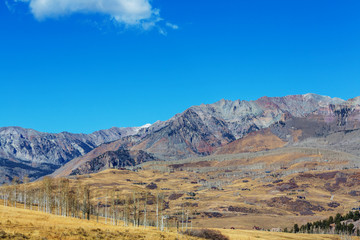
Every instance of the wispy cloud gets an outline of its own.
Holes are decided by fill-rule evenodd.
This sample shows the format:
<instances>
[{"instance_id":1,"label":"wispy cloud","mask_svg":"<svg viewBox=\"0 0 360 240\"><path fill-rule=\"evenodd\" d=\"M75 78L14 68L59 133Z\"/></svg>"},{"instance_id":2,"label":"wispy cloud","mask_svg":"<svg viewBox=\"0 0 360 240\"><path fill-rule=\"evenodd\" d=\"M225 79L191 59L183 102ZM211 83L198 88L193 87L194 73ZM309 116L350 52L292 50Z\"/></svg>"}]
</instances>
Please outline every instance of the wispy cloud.
<instances>
[{"instance_id":1,"label":"wispy cloud","mask_svg":"<svg viewBox=\"0 0 360 240\"><path fill-rule=\"evenodd\" d=\"M175 30L179 29L179 26L178 25L167 22L166 25L166 26Z\"/></svg>"},{"instance_id":2,"label":"wispy cloud","mask_svg":"<svg viewBox=\"0 0 360 240\"><path fill-rule=\"evenodd\" d=\"M11 8L9 3L17 4L21 2L29 5L31 12L35 18L41 21L42 20L50 18L56 18L77 13L87 14L92 13L98 13L106 15L117 22L129 26L137 26L147 30L154 28L159 22L164 20L160 16L158 9L152 7L151 0L6 0L9 9ZM176 25L168 25L168 23L165 25L175 29Z\"/></svg>"}]
</instances>

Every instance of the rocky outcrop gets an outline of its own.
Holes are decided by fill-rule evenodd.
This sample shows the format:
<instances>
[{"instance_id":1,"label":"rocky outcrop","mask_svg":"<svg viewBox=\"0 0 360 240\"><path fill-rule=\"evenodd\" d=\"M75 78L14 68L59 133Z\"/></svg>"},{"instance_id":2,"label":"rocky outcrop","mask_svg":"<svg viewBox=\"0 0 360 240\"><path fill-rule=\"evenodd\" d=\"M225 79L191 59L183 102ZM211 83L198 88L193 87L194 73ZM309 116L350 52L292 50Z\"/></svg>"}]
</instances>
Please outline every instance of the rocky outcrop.
<instances>
[{"instance_id":1,"label":"rocky outcrop","mask_svg":"<svg viewBox=\"0 0 360 240\"><path fill-rule=\"evenodd\" d=\"M197 156L209 155L220 146L235 140L235 138L230 131L227 123L223 119L219 119L211 116L205 121L195 110L191 108L164 123L155 124L154 130L143 137L139 143L135 145L132 149L137 150L141 149L150 152L163 159L176 159Z\"/></svg>"},{"instance_id":2,"label":"rocky outcrop","mask_svg":"<svg viewBox=\"0 0 360 240\"><path fill-rule=\"evenodd\" d=\"M84 163L77 168L72 171L70 175L80 175L94 173L108 169L119 169L124 168L130 166L135 166L142 163L149 161L155 161L156 159L152 155L140 150L141 151L134 151L130 152L129 150L125 149L120 149L116 151L110 151L103 154L89 161Z\"/></svg>"},{"instance_id":3,"label":"rocky outcrop","mask_svg":"<svg viewBox=\"0 0 360 240\"><path fill-rule=\"evenodd\" d=\"M319 148L332 149L350 153L356 155L360 156L359 142L360 144L360 105L354 103L353 99L341 104L335 105L331 104L326 107L322 107L302 118L299 117L289 116L270 126L269 128L273 134L288 142L288 146L295 146Z\"/></svg>"}]
</instances>

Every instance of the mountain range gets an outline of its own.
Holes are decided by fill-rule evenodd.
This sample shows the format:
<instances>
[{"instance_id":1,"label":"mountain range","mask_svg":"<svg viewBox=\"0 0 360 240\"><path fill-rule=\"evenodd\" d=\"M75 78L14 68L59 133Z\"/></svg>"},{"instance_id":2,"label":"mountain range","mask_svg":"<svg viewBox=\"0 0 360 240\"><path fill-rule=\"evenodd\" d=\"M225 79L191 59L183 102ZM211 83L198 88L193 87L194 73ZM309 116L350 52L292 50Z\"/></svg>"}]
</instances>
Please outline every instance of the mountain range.
<instances>
[{"instance_id":1,"label":"mountain range","mask_svg":"<svg viewBox=\"0 0 360 240\"><path fill-rule=\"evenodd\" d=\"M360 97L346 100L313 94L305 94L280 97L263 97L254 101L237 101L221 100L212 104L204 104L197 106L193 106L166 121L160 121L142 127L124 128L114 128L98 131L91 134L74 134L65 132L57 134L38 132L34 130L17 127L8 127L0 128L0 183L9 182L15 176L22 178L26 174L33 180L48 174L55 176L63 176L96 172L108 168L120 168L132 166L148 161L159 161L174 160L217 154L234 154L244 152L253 152L293 146L334 149L360 156L360 151L358 147L360 142Z\"/></svg>"}]
</instances>

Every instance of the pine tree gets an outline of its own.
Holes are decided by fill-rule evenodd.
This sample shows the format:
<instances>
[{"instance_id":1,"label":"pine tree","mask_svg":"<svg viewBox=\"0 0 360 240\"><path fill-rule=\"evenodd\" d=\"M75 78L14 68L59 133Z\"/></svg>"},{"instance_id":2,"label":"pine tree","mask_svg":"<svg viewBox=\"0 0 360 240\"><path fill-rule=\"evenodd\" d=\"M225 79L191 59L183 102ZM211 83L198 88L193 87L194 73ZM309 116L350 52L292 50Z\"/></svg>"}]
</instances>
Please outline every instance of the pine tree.
<instances>
[{"instance_id":1,"label":"pine tree","mask_svg":"<svg viewBox=\"0 0 360 240\"><path fill-rule=\"evenodd\" d=\"M294 228L292 229L294 229L294 233L298 233L300 229L299 228L298 224L294 224Z\"/></svg>"}]
</instances>

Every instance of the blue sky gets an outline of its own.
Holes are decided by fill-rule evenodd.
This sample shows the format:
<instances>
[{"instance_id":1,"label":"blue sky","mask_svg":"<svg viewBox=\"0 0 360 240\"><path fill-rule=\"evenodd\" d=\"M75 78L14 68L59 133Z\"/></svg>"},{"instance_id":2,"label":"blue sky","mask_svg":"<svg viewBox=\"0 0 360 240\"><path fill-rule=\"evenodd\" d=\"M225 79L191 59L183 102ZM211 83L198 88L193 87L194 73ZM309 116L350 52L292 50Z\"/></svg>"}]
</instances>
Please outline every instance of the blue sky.
<instances>
[{"instance_id":1,"label":"blue sky","mask_svg":"<svg viewBox=\"0 0 360 240\"><path fill-rule=\"evenodd\" d=\"M125 0L98 0L105 4L100 8L93 0L89 0L89 4L81 5L79 0L61 0L63 5L59 8L59 0L2 0L0 4L0 126L18 126L51 132L69 131L86 133L115 126L121 127L141 125L167 119L193 105L215 102L223 98L233 100L237 99L254 100L262 96L282 96L292 94L314 93L347 99L360 95L360 0L333 1L329 0L227 0L223 1L207 0L184 0L180 1L158 0L134 0L131 6L124 6Z\"/></svg>"}]
</instances>

